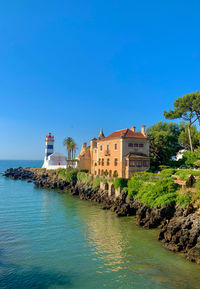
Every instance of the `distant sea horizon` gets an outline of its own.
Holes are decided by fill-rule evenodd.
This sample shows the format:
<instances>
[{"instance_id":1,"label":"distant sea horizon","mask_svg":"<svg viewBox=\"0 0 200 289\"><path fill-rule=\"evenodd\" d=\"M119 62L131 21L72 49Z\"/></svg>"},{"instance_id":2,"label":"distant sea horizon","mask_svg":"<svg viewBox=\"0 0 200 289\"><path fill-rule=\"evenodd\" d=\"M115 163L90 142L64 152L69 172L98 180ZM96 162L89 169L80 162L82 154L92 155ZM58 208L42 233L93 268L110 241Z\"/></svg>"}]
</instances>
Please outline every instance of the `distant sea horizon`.
<instances>
[{"instance_id":1,"label":"distant sea horizon","mask_svg":"<svg viewBox=\"0 0 200 289\"><path fill-rule=\"evenodd\" d=\"M42 167L43 163L43 160L0 160L0 170L1 168L0 172L2 172L10 168L27 167ZM5 169L2 169L3 168Z\"/></svg>"}]
</instances>

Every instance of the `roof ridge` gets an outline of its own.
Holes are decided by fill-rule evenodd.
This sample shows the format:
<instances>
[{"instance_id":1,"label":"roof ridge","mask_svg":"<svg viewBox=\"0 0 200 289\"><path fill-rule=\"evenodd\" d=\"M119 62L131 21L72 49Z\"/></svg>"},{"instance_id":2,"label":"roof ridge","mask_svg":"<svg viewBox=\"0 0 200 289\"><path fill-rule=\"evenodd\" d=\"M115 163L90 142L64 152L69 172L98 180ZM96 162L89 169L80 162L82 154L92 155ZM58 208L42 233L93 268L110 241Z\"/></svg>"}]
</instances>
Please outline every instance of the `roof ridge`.
<instances>
[{"instance_id":1,"label":"roof ridge","mask_svg":"<svg viewBox=\"0 0 200 289\"><path fill-rule=\"evenodd\" d=\"M118 130L117 130L111 133L111 134L115 132L119 132L120 131L128 129L126 128Z\"/></svg>"}]
</instances>

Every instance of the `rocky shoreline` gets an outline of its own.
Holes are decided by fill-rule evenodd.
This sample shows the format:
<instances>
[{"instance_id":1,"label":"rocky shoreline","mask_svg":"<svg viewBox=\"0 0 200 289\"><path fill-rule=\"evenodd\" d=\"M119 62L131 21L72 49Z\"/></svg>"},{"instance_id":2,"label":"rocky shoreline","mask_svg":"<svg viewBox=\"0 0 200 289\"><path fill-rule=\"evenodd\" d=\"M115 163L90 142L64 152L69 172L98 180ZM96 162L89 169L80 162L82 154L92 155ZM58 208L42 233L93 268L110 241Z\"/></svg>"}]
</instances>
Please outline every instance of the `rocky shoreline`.
<instances>
[{"instance_id":1,"label":"rocky shoreline","mask_svg":"<svg viewBox=\"0 0 200 289\"><path fill-rule=\"evenodd\" d=\"M137 200L131 200L126 193L121 194L118 198L109 197L107 192L100 189L94 189L90 187L86 188L84 184L78 183L69 183L64 180L59 178L56 171L47 171L43 169L31 168L20 168L14 169L10 168L2 175L15 180L25 180L28 182L33 182L36 187L52 189L56 189L60 193L64 193L69 192L73 195L77 196L81 199L97 202L101 204L102 209L109 209L117 214L117 216L136 216L137 224L138 225L148 229L153 228L159 228L160 232L158 238L166 249L176 252L183 252L188 260L200 264L200 216L196 213L194 208L191 206L185 210L181 208L177 207L173 204L160 208L150 208L143 204Z\"/></svg>"}]
</instances>

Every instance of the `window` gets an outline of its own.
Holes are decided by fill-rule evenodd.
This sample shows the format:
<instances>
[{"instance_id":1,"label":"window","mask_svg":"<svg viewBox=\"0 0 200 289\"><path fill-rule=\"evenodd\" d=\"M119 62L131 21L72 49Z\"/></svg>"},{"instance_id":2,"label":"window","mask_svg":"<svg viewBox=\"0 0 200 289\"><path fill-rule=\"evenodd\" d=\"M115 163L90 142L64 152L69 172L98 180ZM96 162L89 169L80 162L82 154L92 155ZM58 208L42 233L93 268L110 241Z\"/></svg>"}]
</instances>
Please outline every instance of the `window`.
<instances>
[{"instance_id":1,"label":"window","mask_svg":"<svg viewBox=\"0 0 200 289\"><path fill-rule=\"evenodd\" d=\"M142 161L136 161L136 166L138 167L142 167Z\"/></svg>"},{"instance_id":2,"label":"window","mask_svg":"<svg viewBox=\"0 0 200 289\"><path fill-rule=\"evenodd\" d=\"M143 167L148 167L149 166L149 162L147 161L143 161Z\"/></svg>"},{"instance_id":3,"label":"window","mask_svg":"<svg viewBox=\"0 0 200 289\"><path fill-rule=\"evenodd\" d=\"M117 150L118 148L118 144L116 142L114 145L114 150Z\"/></svg>"},{"instance_id":4,"label":"window","mask_svg":"<svg viewBox=\"0 0 200 289\"><path fill-rule=\"evenodd\" d=\"M116 170L115 170L113 174L113 177L118 177L118 174Z\"/></svg>"},{"instance_id":5,"label":"window","mask_svg":"<svg viewBox=\"0 0 200 289\"><path fill-rule=\"evenodd\" d=\"M138 147L138 144L136 143L134 143L134 147Z\"/></svg>"},{"instance_id":6,"label":"window","mask_svg":"<svg viewBox=\"0 0 200 289\"><path fill-rule=\"evenodd\" d=\"M110 155L109 144L107 144L106 147L105 155Z\"/></svg>"},{"instance_id":7,"label":"window","mask_svg":"<svg viewBox=\"0 0 200 289\"><path fill-rule=\"evenodd\" d=\"M135 161L134 160L130 160L129 163L129 167L135 167Z\"/></svg>"},{"instance_id":8,"label":"window","mask_svg":"<svg viewBox=\"0 0 200 289\"><path fill-rule=\"evenodd\" d=\"M114 166L117 166L118 164L118 159L116 157L114 160Z\"/></svg>"},{"instance_id":9,"label":"window","mask_svg":"<svg viewBox=\"0 0 200 289\"><path fill-rule=\"evenodd\" d=\"M111 165L110 164L110 159L108 157L107 162L107 166Z\"/></svg>"},{"instance_id":10,"label":"window","mask_svg":"<svg viewBox=\"0 0 200 289\"><path fill-rule=\"evenodd\" d=\"M128 143L128 147L133 147L133 143Z\"/></svg>"},{"instance_id":11,"label":"window","mask_svg":"<svg viewBox=\"0 0 200 289\"><path fill-rule=\"evenodd\" d=\"M101 144L100 147L100 151L104 150L103 149Z\"/></svg>"},{"instance_id":12,"label":"window","mask_svg":"<svg viewBox=\"0 0 200 289\"><path fill-rule=\"evenodd\" d=\"M102 166L104 166L104 158L102 158Z\"/></svg>"},{"instance_id":13,"label":"window","mask_svg":"<svg viewBox=\"0 0 200 289\"><path fill-rule=\"evenodd\" d=\"M144 144L142 143L138 145L140 146L138 147L144 147Z\"/></svg>"}]
</instances>

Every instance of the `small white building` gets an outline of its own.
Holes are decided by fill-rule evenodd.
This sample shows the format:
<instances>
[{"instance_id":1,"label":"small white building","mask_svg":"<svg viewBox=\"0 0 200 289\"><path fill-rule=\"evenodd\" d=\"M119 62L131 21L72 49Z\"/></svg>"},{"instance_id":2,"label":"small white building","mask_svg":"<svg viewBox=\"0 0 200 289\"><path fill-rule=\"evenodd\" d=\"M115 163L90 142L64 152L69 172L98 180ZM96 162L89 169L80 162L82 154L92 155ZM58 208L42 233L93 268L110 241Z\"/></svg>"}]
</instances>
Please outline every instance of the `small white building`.
<instances>
[{"instance_id":1,"label":"small white building","mask_svg":"<svg viewBox=\"0 0 200 289\"><path fill-rule=\"evenodd\" d=\"M58 152L56 152L48 156L48 158L44 161L43 168L50 169L67 168L67 164L66 157Z\"/></svg>"}]
</instances>

